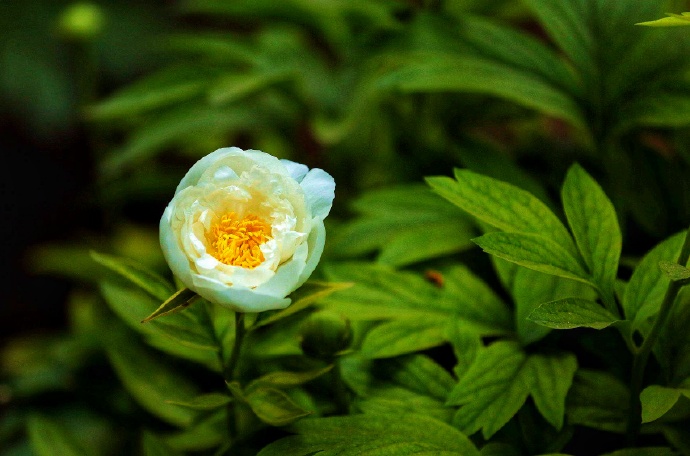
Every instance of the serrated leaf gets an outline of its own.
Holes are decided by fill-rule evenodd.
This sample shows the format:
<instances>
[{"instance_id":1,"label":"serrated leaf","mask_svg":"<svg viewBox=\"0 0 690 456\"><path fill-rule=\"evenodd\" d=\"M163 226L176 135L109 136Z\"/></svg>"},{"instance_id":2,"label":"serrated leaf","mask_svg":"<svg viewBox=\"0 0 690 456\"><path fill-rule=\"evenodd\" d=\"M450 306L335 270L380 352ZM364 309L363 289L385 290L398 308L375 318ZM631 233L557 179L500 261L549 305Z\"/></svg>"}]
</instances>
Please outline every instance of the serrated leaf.
<instances>
[{"instance_id":1,"label":"serrated leaf","mask_svg":"<svg viewBox=\"0 0 690 456\"><path fill-rule=\"evenodd\" d=\"M627 319L633 321L634 327L639 329L643 327L645 321L657 313L662 300L670 281L659 267L659 262L664 260L669 261L676 261L686 232L680 232L663 241L647 253L634 270L626 289L623 302L623 308Z\"/></svg>"},{"instance_id":2,"label":"serrated leaf","mask_svg":"<svg viewBox=\"0 0 690 456\"><path fill-rule=\"evenodd\" d=\"M273 426L283 426L291 423L312 413L312 412L302 408L284 392L275 388L262 386L258 386L245 392L245 400L260 420Z\"/></svg>"},{"instance_id":3,"label":"serrated leaf","mask_svg":"<svg viewBox=\"0 0 690 456\"><path fill-rule=\"evenodd\" d=\"M469 242L475 231L468 217L460 210L436 195L423 185L406 185L376 190L365 193L352 203L353 210L359 214L354 220L343 225L336 230L332 248L337 256L350 257L365 254L379 249L378 261L385 264L401 266L461 251L471 246Z\"/></svg>"},{"instance_id":4,"label":"serrated leaf","mask_svg":"<svg viewBox=\"0 0 690 456\"><path fill-rule=\"evenodd\" d=\"M166 300L152 313L141 321L143 323L147 323L155 318L177 312L189 306L192 299L197 296L196 292L186 288L182 288L176 292Z\"/></svg>"},{"instance_id":5,"label":"serrated leaf","mask_svg":"<svg viewBox=\"0 0 690 456\"><path fill-rule=\"evenodd\" d=\"M262 449L257 456L300 456L321 452L325 455L353 456L363 454L374 456L381 456L393 454L448 455L479 456L479 452L471 441L463 434L449 425L430 417L412 413L395 416L384 414L367 413L362 415L309 419L302 420L294 424L290 429L299 434L281 439Z\"/></svg>"},{"instance_id":6,"label":"serrated leaf","mask_svg":"<svg viewBox=\"0 0 690 456\"><path fill-rule=\"evenodd\" d=\"M167 400L166 402L170 404L177 405L195 410L212 410L226 405L232 401L232 398L225 394L219 393L208 393L196 397L188 401L183 401Z\"/></svg>"},{"instance_id":7,"label":"serrated leaf","mask_svg":"<svg viewBox=\"0 0 690 456\"><path fill-rule=\"evenodd\" d=\"M430 177L426 180L433 190L478 219L503 231L540 234L559 244L574 257L578 253L570 235L565 227L555 214L540 200L528 192L510 184L466 170L455 169L455 180L445 177Z\"/></svg>"},{"instance_id":8,"label":"serrated leaf","mask_svg":"<svg viewBox=\"0 0 690 456\"><path fill-rule=\"evenodd\" d=\"M454 419L454 424L467 433L472 434L481 429L484 438L488 439L506 424L522 406L531 393L542 415L555 427L559 428L562 424L563 415L565 411L565 397L572 381L576 366L574 356L567 354L546 355L537 353L528 355L516 342L496 342L479 353L472 364L448 397L447 404L452 405L461 405Z\"/></svg>"},{"instance_id":9,"label":"serrated leaf","mask_svg":"<svg viewBox=\"0 0 690 456\"><path fill-rule=\"evenodd\" d=\"M570 279L578 280L590 284L589 276L575 257L574 257L560 245L548 238L537 234L497 232L492 232L472 240L486 252L503 259L540 272Z\"/></svg>"},{"instance_id":10,"label":"serrated leaf","mask_svg":"<svg viewBox=\"0 0 690 456\"><path fill-rule=\"evenodd\" d=\"M90 254L94 261L116 273L148 293L153 297L161 301L165 301L175 291L167 281L135 261L106 254L91 251Z\"/></svg>"},{"instance_id":11,"label":"serrated leaf","mask_svg":"<svg viewBox=\"0 0 690 456\"><path fill-rule=\"evenodd\" d=\"M58 423L51 419L37 415L29 417L28 424L28 434L31 447L36 456L52 456L57 454L67 456L81 456L85 455L84 450L79 445L74 437Z\"/></svg>"},{"instance_id":12,"label":"serrated leaf","mask_svg":"<svg viewBox=\"0 0 690 456\"><path fill-rule=\"evenodd\" d=\"M398 355L420 351L443 344L446 339L444 326L432 321L394 321L383 323L367 333L362 343L360 351L363 356L371 359L392 357Z\"/></svg>"},{"instance_id":13,"label":"serrated leaf","mask_svg":"<svg viewBox=\"0 0 690 456\"><path fill-rule=\"evenodd\" d=\"M690 269L673 262L667 261L660 261L659 266L662 271L671 281L678 282L687 282L690 277Z\"/></svg>"},{"instance_id":14,"label":"serrated leaf","mask_svg":"<svg viewBox=\"0 0 690 456\"><path fill-rule=\"evenodd\" d=\"M337 291L349 288L354 284L345 282L341 283L330 282L308 281L289 296L292 300L292 304L287 308L274 313L268 313L268 316L259 320L250 328L253 330L257 328L271 324L277 321L295 314L309 307L318 301Z\"/></svg>"},{"instance_id":15,"label":"serrated leaf","mask_svg":"<svg viewBox=\"0 0 690 456\"><path fill-rule=\"evenodd\" d=\"M561 191L564 209L578 248L592 276L592 280L604 294L601 298L613 303L613 288L617 273L619 260L622 247L622 238L615 209L609 199L596 181L579 165L575 164L568 171Z\"/></svg>"},{"instance_id":16,"label":"serrated leaf","mask_svg":"<svg viewBox=\"0 0 690 456\"><path fill-rule=\"evenodd\" d=\"M603 329L620 320L609 312L598 303L593 301L576 298L567 298L544 303L535 309L528 317L528 319L546 327L557 329L570 329L580 327L587 327L597 329Z\"/></svg>"}]
</instances>

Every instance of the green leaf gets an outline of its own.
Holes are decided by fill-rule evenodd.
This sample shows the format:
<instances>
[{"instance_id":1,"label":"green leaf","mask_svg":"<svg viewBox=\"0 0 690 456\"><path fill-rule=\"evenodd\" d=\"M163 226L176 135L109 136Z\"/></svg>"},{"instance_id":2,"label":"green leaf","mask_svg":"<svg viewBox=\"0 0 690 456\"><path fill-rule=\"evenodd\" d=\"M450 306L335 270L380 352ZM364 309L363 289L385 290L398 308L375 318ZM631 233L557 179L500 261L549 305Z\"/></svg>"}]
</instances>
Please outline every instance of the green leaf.
<instances>
[{"instance_id":1,"label":"green leaf","mask_svg":"<svg viewBox=\"0 0 690 456\"><path fill-rule=\"evenodd\" d=\"M446 177L430 177L426 180L433 190L451 202L480 220L503 231L540 234L559 244L575 258L578 253L572 238L563 224L543 202L528 192L510 184L466 170L455 169L456 181Z\"/></svg>"},{"instance_id":2,"label":"green leaf","mask_svg":"<svg viewBox=\"0 0 690 456\"><path fill-rule=\"evenodd\" d=\"M567 298L541 304L527 317L532 321L541 325L556 329L570 329L578 327L585 327L597 329L603 329L620 320L594 301L576 298Z\"/></svg>"},{"instance_id":3,"label":"green leaf","mask_svg":"<svg viewBox=\"0 0 690 456\"><path fill-rule=\"evenodd\" d=\"M172 314L163 320L154 320L146 324L142 324L141 320L152 313L158 307L159 301L136 289L131 289L109 282L100 283L100 290L111 309L131 328L144 335L148 343L165 352L201 363L219 372L221 368L217 354L218 344L212 332L212 328L202 312L206 311L201 303L185 312Z\"/></svg>"},{"instance_id":4,"label":"green leaf","mask_svg":"<svg viewBox=\"0 0 690 456\"><path fill-rule=\"evenodd\" d=\"M541 77L529 71L524 71L514 66L479 57L446 53L427 53L410 57L405 64L382 77L379 82L380 89L395 89L405 92L463 92L483 94L499 97L567 121L576 126L585 126L582 112L573 98Z\"/></svg>"},{"instance_id":5,"label":"green leaf","mask_svg":"<svg viewBox=\"0 0 690 456\"><path fill-rule=\"evenodd\" d=\"M392 357L398 355L420 351L443 344L446 339L444 327L433 321L408 321L404 320L383 323L368 332L363 341L360 349L363 356L371 359Z\"/></svg>"},{"instance_id":6,"label":"green leaf","mask_svg":"<svg viewBox=\"0 0 690 456\"><path fill-rule=\"evenodd\" d=\"M118 274L160 301L164 301L175 291L167 281L138 263L131 260L91 251L91 256L94 261Z\"/></svg>"},{"instance_id":7,"label":"green leaf","mask_svg":"<svg viewBox=\"0 0 690 456\"><path fill-rule=\"evenodd\" d=\"M662 300L670 281L659 267L659 261L676 261L686 232L680 232L663 241L646 254L634 270L626 289L623 301L623 306L626 319L633 321L633 325L638 329L643 328L645 321L657 313Z\"/></svg>"},{"instance_id":8,"label":"green leaf","mask_svg":"<svg viewBox=\"0 0 690 456\"><path fill-rule=\"evenodd\" d=\"M503 259L540 272L570 279L578 280L590 284L589 276L575 257L574 257L560 245L553 240L537 234L493 232L472 240L486 252Z\"/></svg>"},{"instance_id":9,"label":"green leaf","mask_svg":"<svg viewBox=\"0 0 690 456\"><path fill-rule=\"evenodd\" d=\"M318 301L326 297L335 292L349 288L354 284L350 283L344 283L308 281L289 296L292 300L292 304L287 308L274 313L266 312L260 314L259 319L251 328L251 330L271 324L277 321L295 314L309 307ZM261 318L266 313L267 317Z\"/></svg>"},{"instance_id":10,"label":"green leaf","mask_svg":"<svg viewBox=\"0 0 690 456\"><path fill-rule=\"evenodd\" d=\"M619 260L622 247L622 238L615 210L611 202L596 181L579 165L575 164L568 171L562 190L562 197L564 209L572 232L581 254L592 276L592 280L603 293L602 298L613 302L613 288L617 273Z\"/></svg>"},{"instance_id":11,"label":"green leaf","mask_svg":"<svg viewBox=\"0 0 690 456\"><path fill-rule=\"evenodd\" d=\"M198 451L216 448L228 437L228 424L227 409L221 408L197 420L190 426L177 432L165 434L162 438L167 445L174 450L181 451Z\"/></svg>"},{"instance_id":12,"label":"green leaf","mask_svg":"<svg viewBox=\"0 0 690 456\"><path fill-rule=\"evenodd\" d=\"M512 294L516 310L515 315L517 332L521 342L525 345L536 342L549 333L552 329L529 320L529 315L540 305L546 302L573 297L592 299L596 299L596 292L589 286L583 283L546 274L522 267L517 267L512 283L508 290Z\"/></svg>"},{"instance_id":13,"label":"green leaf","mask_svg":"<svg viewBox=\"0 0 690 456\"><path fill-rule=\"evenodd\" d=\"M639 448L628 448L607 453L600 456L676 456L679 454L674 450L667 447L641 447Z\"/></svg>"},{"instance_id":14,"label":"green leaf","mask_svg":"<svg viewBox=\"0 0 690 456\"><path fill-rule=\"evenodd\" d=\"M188 401L183 402L171 400L165 401L170 404L177 405L195 410L211 410L222 407L232 401L232 398L225 394L219 393L207 393L196 397Z\"/></svg>"},{"instance_id":15,"label":"green leaf","mask_svg":"<svg viewBox=\"0 0 690 456\"><path fill-rule=\"evenodd\" d=\"M139 346L127 334L111 334L105 351L118 377L126 389L140 405L154 415L171 424L179 426L189 426L197 414L189 408L166 402L169 400L178 403L188 403L197 395L196 387L185 378L178 374L158 358Z\"/></svg>"},{"instance_id":16,"label":"green leaf","mask_svg":"<svg viewBox=\"0 0 690 456\"><path fill-rule=\"evenodd\" d=\"M186 288L182 288L169 297L166 301L151 314L142 320L141 323L146 323L158 317L180 311L189 306L193 298L197 296L196 292Z\"/></svg>"},{"instance_id":17,"label":"green leaf","mask_svg":"<svg viewBox=\"0 0 690 456\"><path fill-rule=\"evenodd\" d=\"M396 383L421 394L445 401L455 382L449 373L442 367L430 358L426 356L418 354L403 356L385 361L383 369L387 378Z\"/></svg>"},{"instance_id":18,"label":"green leaf","mask_svg":"<svg viewBox=\"0 0 690 456\"><path fill-rule=\"evenodd\" d=\"M353 221L346 223L335 231L335 237L332 244L335 254L342 257L352 257L379 250L378 262L395 266L402 266L461 251L471 247L470 239L477 234L468 217L463 212L421 185L408 185L369 191L352 202L352 208L358 215Z\"/></svg>"},{"instance_id":19,"label":"green leaf","mask_svg":"<svg viewBox=\"0 0 690 456\"><path fill-rule=\"evenodd\" d=\"M666 13L668 17L663 18L655 20L636 23L635 25L639 25L657 27L682 26L690 26L690 18L689 13L676 14L670 13Z\"/></svg>"},{"instance_id":20,"label":"green leaf","mask_svg":"<svg viewBox=\"0 0 690 456\"><path fill-rule=\"evenodd\" d=\"M537 408L544 418L558 430L562 429L564 420L566 396L572 384L575 373L578 367L576 357L572 354L542 354L529 357L530 365L533 371L534 384L531 389L531 393Z\"/></svg>"},{"instance_id":21,"label":"green leaf","mask_svg":"<svg viewBox=\"0 0 690 456\"><path fill-rule=\"evenodd\" d=\"M523 405L527 398L531 393L540 412L557 430L562 426L565 409L565 398L572 381L577 366L574 356L569 354L527 354L517 343L500 341L479 352L472 364L448 397L447 404L460 406L453 423L470 436L481 428L484 438L488 439L506 424Z\"/></svg>"},{"instance_id":22,"label":"green leaf","mask_svg":"<svg viewBox=\"0 0 690 456\"><path fill-rule=\"evenodd\" d=\"M660 418L668 412L677 403L682 395L690 399L690 388L675 388L656 385L650 385L643 390L640 396L640 400L642 405L642 423L646 423L654 421Z\"/></svg>"},{"instance_id":23,"label":"green leaf","mask_svg":"<svg viewBox=\"0 0 690 456\"><path fill-rule=\"evenodd\" d=\"M568 396L567 407L567 417L569 424L580 425L610 432L622 433L626 430L629 407L629 392L628 387L610 373L584 369L580 369L577 373Z\"/></svg>"},{"instance_id":24,"label":"green leaf","mask_svg":"<svg viewBox=\"0 0 690 456\"><path fill-rule=\"evenodd\" d=\"M463 434L449 425L430 417L412 413L393 416L386 414L366 414L352 416L306 419L294 424L290 429L299 434L281 439L265 447L259 452L258 456L300 456L321 452L343 456L353 456L363 454L376 456L413 454L447 456L453 455L472 456L479 456L479 452L471 441Z\"/></svg>"},{"instance_id":25,"label":"green leaf","mask_svg":"<svg viewBox=\"0 0 690 456\"><path fill-rule=\"evenodd\" d=\"M28 432L31 448L35 453L36 456L52 456L57 454L67 456L81 456L85 455L84 450L80 447L75 438L59 423L49 418L37 415L32 415L28 421Z\"/></svg>"},{"instance_id":26,"label":"green leaf","mask_svg":"<svg viewBox=\"0 0 690 456\"><path fill-rule=\"evenodd\" d=\"M327 366L325 368L301 372L290 372L284 371L272 372L252 381L247 387L245 391L251 391L255 388L268 386L288 388L301 385L317 378L325 374L331 370L334 366Z\"/></svg>"},{"instance_id":27,"label":"green leaf","mask_svg":"<svg viewBox=\"0 0 690 456\"><path fill-rule=\"evenodd\" d=\"M674 262L666 261L660 261L659 266L662 271L671 281L676 282L686 283L690 278L690 269L689 269Z\"/></svg>"},{"instance_id":28,"label":"green leaf","mask_svg":"<svg viewBox=\"0 0 690 456\"><path fill-rule=\"evenodd\" d=\"M161 439L155 435L149 432L144 432L142 439L142 446L143 456L181 456L181 454L173 450Z\"/></svg>"},{"instance_id":29,"label":"green leaf","mask_svg":"<svg viewBox=\"0 0 690 456\"><path fill-rule=\"evenodd\" d=\"M312 412L303 409L292 399L284 392L275 388L262 386L257 386L250 391L246 391L245 396L245 400L260 420L273 426L283 426L291 423L312 413Z\"/></svg>"}]
</instances>

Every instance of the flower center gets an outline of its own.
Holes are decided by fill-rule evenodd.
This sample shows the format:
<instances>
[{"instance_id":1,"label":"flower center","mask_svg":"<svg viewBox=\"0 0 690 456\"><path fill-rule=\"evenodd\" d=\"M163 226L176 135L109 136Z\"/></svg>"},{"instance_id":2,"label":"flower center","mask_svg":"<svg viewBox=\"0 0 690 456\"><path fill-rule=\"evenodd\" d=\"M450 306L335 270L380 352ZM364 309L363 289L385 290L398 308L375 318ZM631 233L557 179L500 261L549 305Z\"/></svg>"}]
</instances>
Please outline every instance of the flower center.
<instances>
[{"instance_id":1,"label":"flower center","mask_svg":"<svg viewBox=\"0 0 690 456\"><path fill-rule=\"evenodd\" d=\"M249 269L253 269L262 263L265 258L259 247L270 239L271 226L255 215L249 214L240 219L233 211L222 216L218 222L211 227L211 243L216 252L215 257L221 262L227 265L238 266Z\"/></svg>"}]
</instances>

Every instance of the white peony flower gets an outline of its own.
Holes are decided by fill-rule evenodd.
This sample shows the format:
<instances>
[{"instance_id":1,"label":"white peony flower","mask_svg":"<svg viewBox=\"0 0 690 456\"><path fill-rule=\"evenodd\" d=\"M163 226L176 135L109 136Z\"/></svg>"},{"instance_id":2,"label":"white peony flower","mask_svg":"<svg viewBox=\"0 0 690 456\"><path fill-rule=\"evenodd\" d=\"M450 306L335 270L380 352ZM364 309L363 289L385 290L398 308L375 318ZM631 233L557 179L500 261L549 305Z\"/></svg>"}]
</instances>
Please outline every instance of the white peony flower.
<instances>
[{"instance_id":1,"label":"white peony flower","mask_svg":"<svg viewBox=\"0 0 690 456\"><path fill-rule=\"evenodd\" d=\"M164 255L174 274L189 288L208 300L240 312L256 312L287 307L290 303L289 294L303 284L313 272L322 254L325 240L324 219L331 209L335 187L334 179L324 171L286 160L280 160L264 152L231 147L217 150L195 163L179 184L160 221L160 241Z\"/></svg>"}]
</instances>

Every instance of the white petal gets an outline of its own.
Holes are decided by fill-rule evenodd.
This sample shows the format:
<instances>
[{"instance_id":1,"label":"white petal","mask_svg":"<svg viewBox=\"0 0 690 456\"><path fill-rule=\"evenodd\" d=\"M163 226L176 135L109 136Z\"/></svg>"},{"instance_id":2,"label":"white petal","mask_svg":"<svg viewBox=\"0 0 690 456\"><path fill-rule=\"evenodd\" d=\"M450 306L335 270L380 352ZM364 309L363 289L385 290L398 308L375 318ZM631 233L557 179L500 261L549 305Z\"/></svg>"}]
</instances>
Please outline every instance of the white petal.
<instances>
[{"instance_id":1,"label":"white petal","mask_svg":"<svg viewBox=\"0 0 690 456\"><path fill-rule=\"evenodd\" d=\"M302 180L309 170L309 169L306 165L298 163L285 159L281 159L281 161L286 167L290 176L298 182L301 182Z\"/></svg>"},{"instance_id":2,"label":"white petal","mask_svg":"<svg viewBox=\"0 0 690 456\"><path fill-rule=\"evenodd\" d=\"M307 173L300 184L304 190L307 203L311 209L312 216L323 219L329 214L334 199L335 185L334 179L326 172L318 168L314 168Z\"/></svg>"},{"instance_id":3,"label":"white petal","mask_svg":"<svg viewBox=\"0 0 690 456\"><path fill-rule=\"evenodd\" d=\"M306 264L300 275L295 288L297 288L304 284L311 275L318 264L323 252L325 244L326 233L323 221L318 219L313 221L313 227L307 240L307 243L309 247L309 253L306 260Z\"/></svg>"},{"instance_id":4,"label":"white petal","mask_svg":"<svg viewBox=\"0 0 690 456\"><path fill-rule=\"evenodd\" d=\"M171 229L172 207L169 205L165 210L159 224L159 232L161 248L165 258L173 273L190 289L192 285L192 281L189 260L180 247L179 242L174 231Z\"/></svg>"},{"instance_id":5,"label":"white petal","mask_svg":"<svg viewBox=\"0 0 690 456\"><path fill-rule=\"evenodd\" d=\"M253 289L237 286L228 286L222 283L200 275L193 275L194 285L193 289L200 295L211 302L224 306L238 312L260 312L269 310L286 308L290 303L290 299L279 296L262 294Z\"/></svg>"},{"instance_id":6,"label":"white petal","mask_svg":"<svg viewBox=\"0 0 690 456\"><path fill-rule=\"evenodd\" d=\"M176 188L175 195L185 188L196 185L203 174L210 166L216 163L224 157L233 153L243 152L242 150L236 147L231 147L229 148L221 148L204 157L199 160L190 168Z\"/></svg>"}]
</instances>

